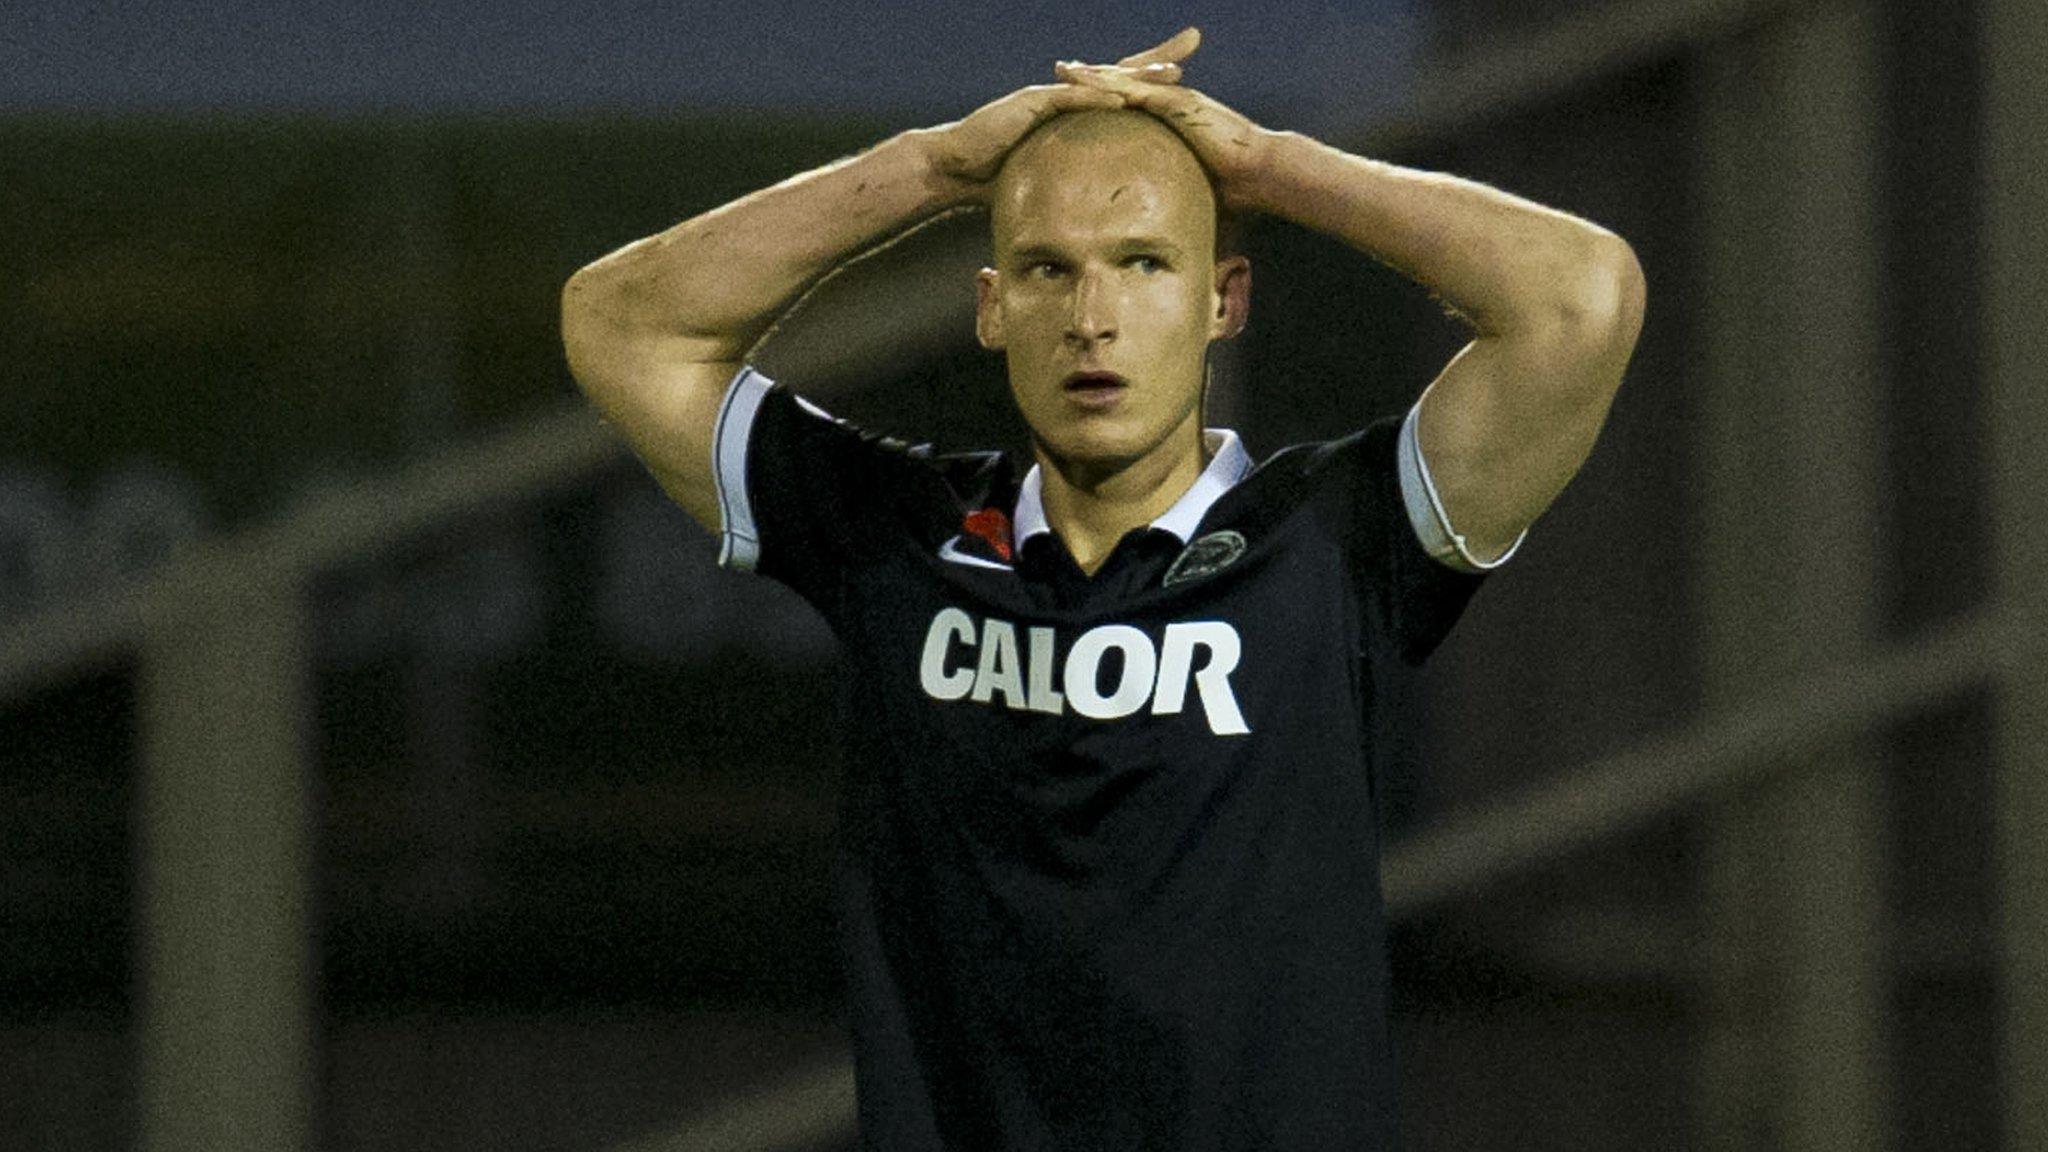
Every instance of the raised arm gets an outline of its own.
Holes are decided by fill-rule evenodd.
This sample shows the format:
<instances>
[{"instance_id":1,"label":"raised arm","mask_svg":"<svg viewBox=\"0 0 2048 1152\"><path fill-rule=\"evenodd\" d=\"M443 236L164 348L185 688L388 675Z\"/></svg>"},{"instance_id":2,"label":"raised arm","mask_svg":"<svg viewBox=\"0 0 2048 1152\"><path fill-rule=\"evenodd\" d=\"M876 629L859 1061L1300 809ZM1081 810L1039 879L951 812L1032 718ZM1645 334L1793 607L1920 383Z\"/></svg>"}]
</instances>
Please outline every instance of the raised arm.
<instances>
[{"instance_id":1,"label":"raised arm","mask_svg":"<svg viewBox=\"0 0 2048 1152\"><path fill-rule=\"evenodd\" d=\"M713 430L723 390L752 346L807 289L848 259L949 208L978 201L1010 148L1040 122L1067 109L1121 106L1122 97L1097 89L1062 83L1024 88L984 106L958 122L898 134L855 156L799 175L631 243L578 270L564 286L561 325L569 370L588 397L618 430L668 493L699 522L715 532L721 526L711 464Z\"/></svg>"},{"instance_id":2,"label":"raised arm","mask_svg":"<svg viewBox=\"0 0 2048 1152\"><path fill-rule=\"evenodd\" d=\"M1341 239L1431 289L1471 323L1476 336L1424 391L1417 435L1450 523L1479 563L1498 557L1544 511L1586 460L1619 385L1643 321L1645 286L1639 265L1626 242L1594 224L1471 181L1358 157L1299 134L1266 130L1193 88L1142 82L1119 66L1060 65L1058 76L1117 92L1178 130L1215 177L1222 195L1234 207L1276 215ZM1189 31L1181 57L1200 36Z\"/></svg>"}]
</instances>

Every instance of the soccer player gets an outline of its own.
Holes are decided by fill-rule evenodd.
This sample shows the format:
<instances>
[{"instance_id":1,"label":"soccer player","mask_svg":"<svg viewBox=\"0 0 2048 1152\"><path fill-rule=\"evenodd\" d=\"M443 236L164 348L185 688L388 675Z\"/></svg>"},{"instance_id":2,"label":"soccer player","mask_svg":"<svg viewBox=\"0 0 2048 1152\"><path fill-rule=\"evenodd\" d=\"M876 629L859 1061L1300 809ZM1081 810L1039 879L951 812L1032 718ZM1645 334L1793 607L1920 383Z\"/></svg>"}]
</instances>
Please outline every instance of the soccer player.
<instances>
[{"instance_id":1,"label":"soccer player","mask_svg":"<svg viewBox=\"0 0 2048 1152\"><path fill-rule=\"evenodd\" d=\"M1178 80L1200 34L1192 29L1115 65L1059 64L1055 83L1014 91L952 124L910 131L628 245L576 273L563 292L564 339L573 375L678 504L721 538L721 563L785 581L825 615L847 653L851 708L835 876L864 1148L890 1151L1384 1149L1396 1138L1376 803L1385 754L1371 739L1387 682L1423 660L1590 452L1637 338L1645 288L1630 247L1602 228L1467 181L1359 158L1295 133L1264 129ZM854 255L937 213L968 203L990 210L993 259L975 280L978 341L1004 353L1013 397L1031 433L1031 459L932 453L840 423L744 362L750 347L809 286ZM1243 328L1249 303L1248 260L1216 249L1218 209L1272 214L1327 233L1419 280L1467 319L1475 335L1402 417L1255 459L1234 433L1202 425L1207 348Z\"/></svg>"}]
</instances>

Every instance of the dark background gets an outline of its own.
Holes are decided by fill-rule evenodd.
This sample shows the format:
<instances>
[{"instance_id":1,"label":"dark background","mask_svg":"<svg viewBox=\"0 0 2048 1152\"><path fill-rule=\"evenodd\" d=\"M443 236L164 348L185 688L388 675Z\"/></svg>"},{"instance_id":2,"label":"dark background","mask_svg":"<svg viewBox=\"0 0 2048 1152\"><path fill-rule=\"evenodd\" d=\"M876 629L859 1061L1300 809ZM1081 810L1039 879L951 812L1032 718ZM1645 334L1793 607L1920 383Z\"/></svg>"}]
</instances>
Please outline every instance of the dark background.
<instances>
[{"instance_id":1,"label":"dark background","mask_svg":"<svg viewBox=\"0 0 2048 1152\"><path fill-rule=\"evenodd\" d=\"M461 9L453 6L45 9L0 30L0 617L7 632L146 582L168 562L287 524L320 493L352 490L577 406L560 354L556 293L578 265L693 213L1042 77L1055 55L1110 59L1198 22L1209 38L1188 79L1260 119L1403 163L1466 175L1600 222L1632 242L1651 280L1650 321L1600 447L1512 567L1489 586L1408 702L1413 775L1392 782L1386 818L1394 844L1714 718L1727 703L1706 576L1709 273L1701 153L1704 70L1723 39L1642 53L1536 98L1452 117L1428 76L1568 30L1586 4L1423 3L1059 12L1054 6L893 6L856 21L817 5ZM566 485L481 506L432 532L322 567L308 580L314 1144L336 1149L623 1147L844 1051L827 884L837 786L835 657L819 623L780 587L715 570L713 547L620 455ZM1416 1148L1795 1147L1767 1100L1748 1136L1716 1134L1698 1072L1725 1008L1706 973L1716 798L1705 798L1399 917L1394 949L1411 1139ZM1969 616L1993 593L1980 308L1982 54L1978 5L1875 4L1873 453L1873 642L1910 642ZM0 701L0 1144L107 1150L152 1144L142 1098L137 827L144 727L133 644L12 680ZM1890 718L1866 747L1882 800L1886 1112L1878 1126L1901 1146L2000 1144L1991 799L1993 696L1982 685ZM1331 240L1268 220L1253 225L1254 312L1226 370L1227 409L1256 456L1402 409L1464 339L1421 289ZM815 374L815 392L840 416L950 447L1015 443L1000 364L961 326L873 372ZM834 298L887 292L888 269L831 287Z\"/></svg>"}]
</instances>

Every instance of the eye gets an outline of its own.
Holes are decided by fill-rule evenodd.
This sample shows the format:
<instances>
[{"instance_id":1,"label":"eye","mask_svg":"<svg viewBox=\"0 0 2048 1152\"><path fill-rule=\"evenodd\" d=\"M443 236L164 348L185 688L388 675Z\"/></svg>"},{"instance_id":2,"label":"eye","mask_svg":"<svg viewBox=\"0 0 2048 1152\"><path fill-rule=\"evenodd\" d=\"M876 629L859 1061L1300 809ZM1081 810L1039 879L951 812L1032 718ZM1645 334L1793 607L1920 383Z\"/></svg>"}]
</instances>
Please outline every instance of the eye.
<instances>
[{"instance_id":1,"label":"eye","mask_svg":"<svg viewBox=\"0 0 2048 1152\"><path fill-rule=\"evenodd\" d=\"M1057 262L1048 260L1039 260L1026 265L1024 271L1026 276L1036 279L1044 279L1058 275L1062 268Z\"/></svg>"},{"instance_id":2,"label":"eye","mask_svg":"<svg viewBox=\"0 0 2048 1152\"><path fill-rule=\"evenodd\" d=\"M1141 254L1130 257L1125 263L1143 273L1152 274L1165 271L1167 266L1163 260L1156 256Z\"/></svg>"}]
</instances>

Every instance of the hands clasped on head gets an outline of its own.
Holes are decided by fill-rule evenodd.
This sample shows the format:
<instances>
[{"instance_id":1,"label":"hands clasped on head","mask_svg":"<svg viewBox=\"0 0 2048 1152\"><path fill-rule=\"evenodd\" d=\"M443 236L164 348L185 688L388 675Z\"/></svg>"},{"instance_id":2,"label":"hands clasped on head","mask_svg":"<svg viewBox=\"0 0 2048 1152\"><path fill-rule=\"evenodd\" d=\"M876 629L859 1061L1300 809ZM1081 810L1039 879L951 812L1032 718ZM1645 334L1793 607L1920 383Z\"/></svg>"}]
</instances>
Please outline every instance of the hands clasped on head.
<instances>
[{"instance_id":1,"label":"hands clasped on head","mask_svg":"<svg viewBox=\"0 0 2048 1152\"><path fill-rule=\"evenodd\" d=\"M1152 48L1105 65L1066 61L1055 64L1056 83L1024 87L981 107L963 119L931 130L931 154L937 175L954 184L957 200L985 203L989 187L1011 150L1042 123L1063 113L1092 109L1131 108L1150 113L1175 130L1209 172L1227 207L1242 204L1248 177L1258 167L1261 150L1271 134L1240 114L1203 93L1180 84L1183 63L1200 44L1200 30L1190 27Z\"/></svg>"}]
</instances>

